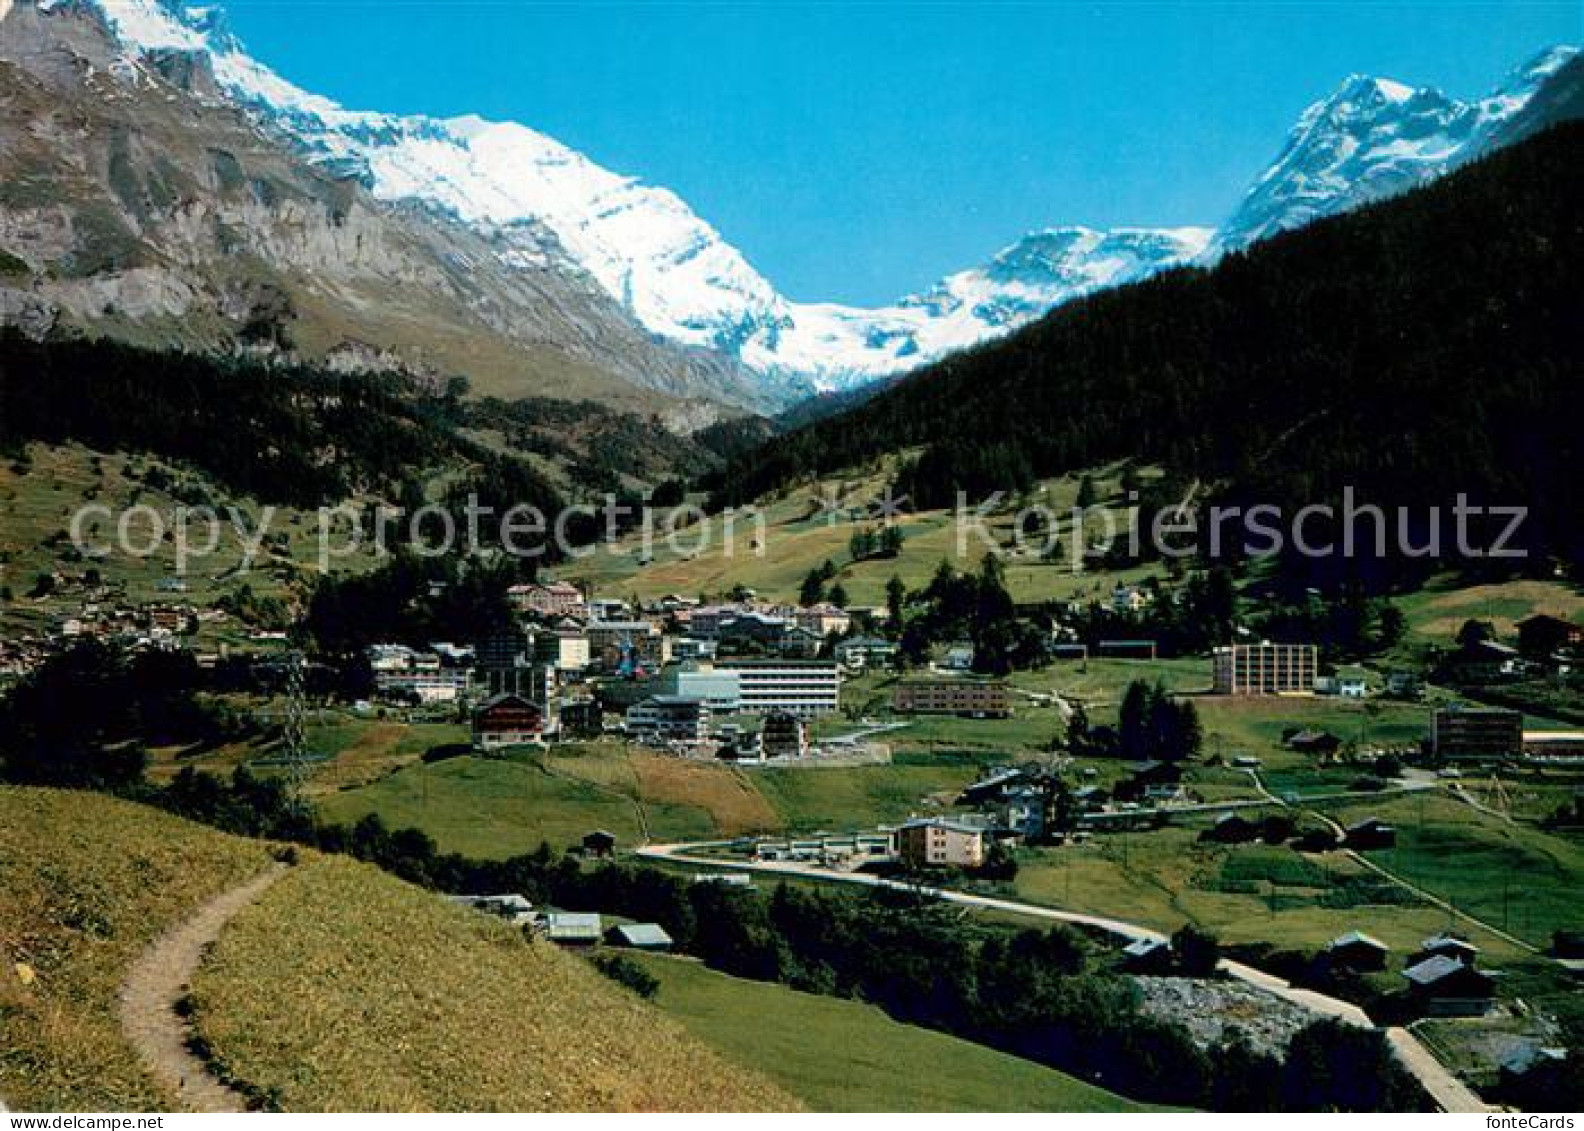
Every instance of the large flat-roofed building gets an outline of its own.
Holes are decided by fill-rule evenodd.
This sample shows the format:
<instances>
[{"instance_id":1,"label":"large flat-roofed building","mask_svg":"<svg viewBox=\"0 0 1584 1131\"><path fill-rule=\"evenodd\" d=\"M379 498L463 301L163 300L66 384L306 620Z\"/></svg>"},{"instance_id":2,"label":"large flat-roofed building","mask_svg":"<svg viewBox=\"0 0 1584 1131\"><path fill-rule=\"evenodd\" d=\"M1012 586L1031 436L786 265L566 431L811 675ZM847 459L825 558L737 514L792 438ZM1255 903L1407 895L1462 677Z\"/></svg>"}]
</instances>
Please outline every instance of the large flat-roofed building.
<instances>
[{"instance_id":1,"label":"large flat-roofed building","mask_svg":"<svg viewBox=\"0 0 1584 1131\"><path fill-rule=\"evenodd\" d=\"M412 697L423 703L452 702L462 697L468 689L468 673L464 669L446 666L436 653L416 651L396 644L377 644L369 647L367 653L376 692L386 696Z\"/></svg>"},{"instance_id":2,"label":"large flat-roofed building","mask_svg":"<svg viewBox=\"0 0 1584 1131\"><path fill-rule=\"evenodd\" d=\"M556 670L553 666L536 661L532 638L516 624L503 622L478 639L474 649L477 668L477 680L485 696L519 695L548 709L556 688Z\"/></svg>"},{"instance_id":3,"label":"large flat-roofed building","mask_svg":"<svg viewBox=\"0 0 1584 1131\"><path fill-rule=\"evenodd\" d=\"M904 864L911 867L950 867L977 868L984 864L985 856L985 832L982 828L940 818L910 820L895 831L896 853Z\"/></svg>"},{"instance_id":4,"label":"large flat-roofed building","mask_svg":"<svg viewBox=\"0 0 1584 1131\"><path fill-rule=\"evenodd\" d=\"M1012 714L1008 685L1004 680L953 679L906 679L898 682L893 692L893 710L900 714L944 714L985 718L1005 718Z\"/></svg>"},{"instance_id":5,"label":"large flat-roofed building","mask_svg":"<svg viewBox=\"0 0 1584 1131\"><path fill-rule=\"evenodd\" d=\"M1318 671L1318 650L1315 645L1262 642L1255 644L1238 644L1216 648L1213 657L1214 692L1226 695L1281 695L1312 694Z\"/></svg>"},{"instance_id":6,"label":"large flat-roofed building","mask_svg":"<svg viewBox=\"0 0 1584 1131\"><path fill-rule=\"evenodd\" d=\"M731 713L738 711L742 704L741 676L736 671L718 670L710 666L696 664L667 669L658 682L661 694L704 700L714 712Z\"/></svg>"},{"instance_id":7,"label":"large flat-roofed building","mask_svg":"<svg viewBox=\"0 0 1584 1131\"><path fill-rule=\"evenodd\" d=\"M1575 760L1584 764L1584 730L1565 731L1524 731L1523 736L1523 748L1526 758L1542 760Z\"/></svg>"},{"instance_id":8,"label":"large flat-roofed building","mask_svg":"<svg viewBox=\"0 0 1584 1131\"><path fill-rule=\"evenodd\" d=\"M534 633L532 639L532 653L535 663L551 667L560 672L580 673L590 666L591 659L589 640L582 631L569 628L546 629Z\"/></svg>"},{"instance_id":9,"label":"large flat-roofed building","mask_svg":"<svg viewBox=\"0 0 1584 1131\"><path fill-rule=\"evenodd\" d=\"M841 679L839 666L833 661L755 660L723 660L715 663L715 671L737 673L741 693L739 710L759 714L783 711L804 717L832 713L838 709Z\"/></svg>"},{"instance_id":10,"label":"large flat-roofed building","mask_svg":"<svg viewBox=\"0 0 1584 1131\"><path fill-rule=\"evenodd\" d=\"M1496 708L1453 707L1435 710L1432 716L1431 736L1432 752L1437 757L1447 761L1484 760L1521 756L1524 748L1523 715L1520 711Z\"/></svg>"}]
</instances>

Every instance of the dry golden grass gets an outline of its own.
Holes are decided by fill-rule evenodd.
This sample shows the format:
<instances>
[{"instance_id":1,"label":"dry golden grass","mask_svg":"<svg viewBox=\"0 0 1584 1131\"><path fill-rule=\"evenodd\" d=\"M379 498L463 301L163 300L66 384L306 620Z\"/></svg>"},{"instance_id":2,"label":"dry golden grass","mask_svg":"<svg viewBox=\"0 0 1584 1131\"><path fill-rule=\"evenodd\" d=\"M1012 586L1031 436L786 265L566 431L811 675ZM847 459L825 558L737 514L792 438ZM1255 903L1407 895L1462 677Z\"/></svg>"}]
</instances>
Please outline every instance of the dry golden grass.
<instances>
[{"instance_id":1,"label":"dry golden grass","mask_svg":"<svg viewBox=\"0 0 1584 1131\"><path fill-rule=\"evenodd\" d=\"M117 992L128 966L167 926L184 918L205 901L267 866L268 846L228 837L137 805L87 793L0 787L0 1093L11 1106L34 1110L169 1110L174 1099L144 1073L133 1049L124 1041L116 1015ZM27 985L18 963L33 974Z\"/></svg>"},{"instance_id":2,"label":"dry golden grass","mask_svg":"<svg viewBox=\"0 0 1584 1131\"><path fill-rule=\"evenodd\" d=\"M1570 620L1584 611L1584 592L1559 581L1520 579L1484 585L1452 587L1446 581L1433 584L1404 602L1412 631L1420 637L1445 645L1450 644L1464 621L1471 619L1491 622L1499 635L1510 643L1518 621L1541 612Z\"/></svg>"},{"instance_id":3,"label":"dry golden grass","mask_svg":"<svg viewBox=\"0 0 1584 1131\"><path fill-rule=\"evenodd\" d=\"M410 740L412 729L409 724L390 721L377 721L371 723L327 764L314 773L309 783L309 793L320 794L367 784L418 760L422 756Z\"/></svg>"},{"instance_id":4,"label":"dry golden grass","mask_svg":"<svg viewBox=\"0 0 1584 1131\"><path fill-rule=\"evenodd\" d=\"M768 1110L797 1108L796 1100L752 1072L727 1063L652 1008L575 958L476 912L459 908L363 865L337 858L311 858L230 924L194 982L198 1029L228 1071L286 1110Z\"/></svg>"},{"instance_id":5,"label":"dry golden grass","mask_svg":"<svg viewBox=\"0 0 1584 1131\"><path fill-rule=\"evenodd\" d=\"M663 803L695 805L706 810L723 835L728 836L779 829L784 822L765 798L741 772L730 767L693 762L640 751L629 753L629 760L638 781L642 798Z\"/></svg>"}]
</instances>

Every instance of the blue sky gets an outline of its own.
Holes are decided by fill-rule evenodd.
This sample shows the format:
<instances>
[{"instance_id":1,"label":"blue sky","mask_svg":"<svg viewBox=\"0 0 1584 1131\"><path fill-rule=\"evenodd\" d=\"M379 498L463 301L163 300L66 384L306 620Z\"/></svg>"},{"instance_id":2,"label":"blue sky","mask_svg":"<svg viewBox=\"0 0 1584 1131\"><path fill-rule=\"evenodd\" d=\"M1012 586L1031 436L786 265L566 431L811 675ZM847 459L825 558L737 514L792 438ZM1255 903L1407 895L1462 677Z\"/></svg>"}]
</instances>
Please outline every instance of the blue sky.
<instances>
[{"instance_id":1,"label":"blue sky","mask_svg":"<svg viewBox=\"0 0 1584 1131\"><path fill-rule=\"evenodd\" d=\"M1548 44L1584 40L1584 4L1360 3L686 4L233 0L227 6L233 28L255 54L293 81L357 108L516 120L552 135L606 166L675 189L785 293L796 299L880 303L921 288L941 275L979 262L1029 229L1059 224L1215 225L1232 209L1250 179L1272 158L1299 112L1352 71L1380 74L1465 97L1483 94L1511 68Z\"/></svg>"}]
</instances>

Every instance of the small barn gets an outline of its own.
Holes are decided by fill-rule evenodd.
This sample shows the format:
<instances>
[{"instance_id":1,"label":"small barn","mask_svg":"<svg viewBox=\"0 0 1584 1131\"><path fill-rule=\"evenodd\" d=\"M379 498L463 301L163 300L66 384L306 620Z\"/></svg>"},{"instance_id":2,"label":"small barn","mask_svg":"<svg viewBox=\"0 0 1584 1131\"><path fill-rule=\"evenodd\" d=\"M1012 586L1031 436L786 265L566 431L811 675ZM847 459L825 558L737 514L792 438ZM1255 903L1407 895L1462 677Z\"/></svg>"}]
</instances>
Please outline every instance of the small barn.
<instances>
[{"instance_id":1,"label":"small barn","mask_svg":"<svg viewBox=\"0 0 1584 1131\"><path fill-rule=\"evenodd\" d=\"M1451 934L1441 934L1423 940L1419 950L1408 961L1409 966L1415 965L1432 958L1441 957L1450 958L1464 965L1474 966L1481 951L1479 947L1466 939Z\"/></svg>"},{"instance_id":2,"label":"small barn","mask_svg":"<svg viewBox=\"0 0 1584 1131\"><path fill-rule=\"evenodd\" d=\"M1169 972L1173 964L1173 954L1170 944L1163 939L1139 938L1122 950L1122 969L1130 973L1141 974L1160 974Z\"/></svg>"},{"instance_id":3,"label":"small barn","mask_svg":"<svg viewBox=\"0 0 1584 1131\"><path fill-rule=\"evenodd\" d=\"M551 912L543 916L542 923L544 938L563 946L593 946L600 941L602 934L602 917L597 913L567 912Z\"/></svg>"},{"instance_id":4,"label":"small barn","mask_svg":"<svg viewBox=\"0 0 1584 1131\"><path fill-rule=\"evenodd\" d=\"M1223 844L1239 844L1251 842L1258 837L1260 830L1258 825L1235 812L1227 812L1220 815L1211 827L1202 834L1203 839Z\"/></svg>"},{"instance_id":5,"label":"small barn","mask_svg":"<svg viewBox=\"0 0 1584 1131\"><path fill-rule=\"evenodd\" d=\"M1562 1084L1561 1078L1566 1068L1568 1055L1566 1048L1542 1046L1527 1041L1509 1053L1500 1063L1498 1091L1503 1100L1527 1111L1547 1110Z\"/></svg>"},{"instance_id":6,"label":"small barn","mask_svg":"<svg viewBox=\"0 0 1584 1131\"><path fill-rule=\"evenodd\" d=\"M613 855L616 844L616 837L610 832L603 830L594 830L584 835L582 839L582 848L585 856L602 858Z\"/></svg>"},{"instance_id":7,"label":"small barn","mask_svg":"<svg viewBox=\"0 0 1584 1131\"><path fill-rule=\"evenodd\" d=\"M1396 827L1378 818L1369 818L1351 825L1346 829L1345 846L1356 851L1366 851L1388 849L1395 846L1396 838Z\"/></svg>"},{"instance_id":8,"label":"small barn","mask_svg":"<svg viewBox=\"0 0 1584 1131\"><path fill-rule=\"evenodd\" d=\"M1286 740L1287 746L1294 751L1325 757L1333 756L1341 746L1341 740L1337 736L1326 731L1315 729L1302 729L1289 736Z\"/></svg>"},{"instance_id":9,"label":"small barn","mask_svg":"<svg viewBox=\"0 0 1584 1131\"><path fill-rule=\"evenodd\" d=\"M614 926L605 934L606 941L613 945L648 951L662 952L671 950L674 944L672 939L666 931L656 923L633 923Z\"/></svg>"},{"instance_id":10,"label":"small barn","mask_svg":"<svg viewBox=\"0 0 1584 1131\"><path fill-rule=\"evenodd\" d=\"M1356 929L1334 939L1323 948L1322 954L1333 968L1361 973L1385 970L1391 949L1382 942Z\"/></svg>"},{"instance_id":11,"label":"small barn","mask_svg":"<svg viewBox=\"0 0 1584 1131\"><path fill-rule=\"evenodd\" d=\"M496 894L446 896L447 901L485 913L496 915L514 923L526 922L533 917L533 904L523 895L514 893Z\"/></svg>"},{"instance_id":12,"label":"small barn","mask_svg":"<svg viewBox=\"0 0 1584 1131\"><path fill-rule=\"evenodd\" d=\"M1402 976L1407 980L1409 995L1424 1014L1439 1017L1464 1016L1482 1016L1490 1010L1494 996L1494 982L1490 976L1454 958L1443 955L1427 959L1407 968Z\"/></svg>"}]
</instances>

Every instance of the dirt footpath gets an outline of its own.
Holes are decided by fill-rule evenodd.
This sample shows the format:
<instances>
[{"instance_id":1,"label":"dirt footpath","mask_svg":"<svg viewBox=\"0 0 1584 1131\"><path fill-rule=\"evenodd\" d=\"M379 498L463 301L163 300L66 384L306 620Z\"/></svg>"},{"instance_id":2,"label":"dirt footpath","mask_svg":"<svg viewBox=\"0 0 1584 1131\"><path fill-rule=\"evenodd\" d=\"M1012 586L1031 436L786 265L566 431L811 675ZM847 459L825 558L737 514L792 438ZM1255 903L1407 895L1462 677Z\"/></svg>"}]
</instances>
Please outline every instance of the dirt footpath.
<instances>
[{"instance_id":1,"label":"dirt footpath","mask_svg":"<svg viewBox=\"0 0 1584 1131\"><path fill-rule=\"evenodd\" d=\"M286 871L285 865L277 865L246 883L220 894L154 942L131 969L120 993L120 1017L123 1030L152 1074L177 1094L185 1107L196 1112L246 1112L246 1098L211 1074L206 1065L188 1050L189 1024L177 1009L206 950L232 918L254 901Z\"/></svg>"}]
</instances>

